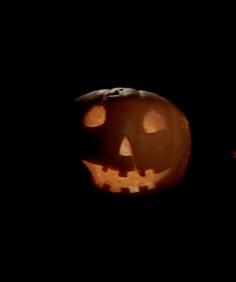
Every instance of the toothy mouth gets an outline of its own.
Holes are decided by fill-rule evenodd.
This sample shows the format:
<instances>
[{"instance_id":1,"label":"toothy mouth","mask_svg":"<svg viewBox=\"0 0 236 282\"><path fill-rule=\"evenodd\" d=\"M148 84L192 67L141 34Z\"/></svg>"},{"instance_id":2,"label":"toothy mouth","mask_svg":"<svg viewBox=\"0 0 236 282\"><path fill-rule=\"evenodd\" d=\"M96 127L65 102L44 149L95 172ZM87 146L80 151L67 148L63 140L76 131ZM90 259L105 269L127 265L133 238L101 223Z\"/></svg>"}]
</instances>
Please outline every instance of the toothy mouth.
<instances>
[{"instance_id":1,"label":"toothy mouth","mask_svg":"<svg viewBox=\"0 0 236 282\"><path fill-rule=\"evenodd\" d=\"M119 176L119 171L115 170L109 169L105 172L102 165L97 165L87 161L82 160L85 165L87 166L91 173L95 185L102 189L107 190L111 192L118 193L124 192L131 193L137 193L149 190L152 190L158 187L159 181L169 174L170 170L171 169L167 169L161 172L157 173L152 169L145 170L144 176L141 176L136 170L128 172L126 177Z\"/></svg>"}]
</instances>

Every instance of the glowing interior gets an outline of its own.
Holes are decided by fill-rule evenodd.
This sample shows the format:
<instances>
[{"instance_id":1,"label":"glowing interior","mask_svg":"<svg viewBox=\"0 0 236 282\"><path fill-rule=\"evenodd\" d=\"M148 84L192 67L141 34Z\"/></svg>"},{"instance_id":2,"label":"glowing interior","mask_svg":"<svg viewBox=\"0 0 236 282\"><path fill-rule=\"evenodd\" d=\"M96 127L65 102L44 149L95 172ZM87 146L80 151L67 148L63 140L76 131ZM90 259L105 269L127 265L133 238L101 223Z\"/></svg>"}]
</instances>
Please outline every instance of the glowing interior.
<instances>
[{"instance_id":1,"label":"glowing interior","mask_svg":"<svg viewBox=\"0 0 236 282\"><path fill-rule=\"evenodd\" d=\"M143 122L143 127L145 132L148 133L154 133L162 129L165 129L166 127L166 125L163 117L158 113L154 110L150 110L152 111L147 112L144 117Z\"/></svg>"},{"instance_id":2,"label":"glowing interior","mask_svg":"<svg viewBox=\"0 0 236 282\"><path fill-rule=\"evenodd\" d=\"M102 188L104 184L109 185L109 191L117 193L121 192L122 188L127 188L130 193L136 193L140 192L140 187L146 186L148 190L154 189L158 186L158 182L163 178L169 174L170 169L165 170L159 173L156 173L151 169L145 171L145 176L140 176L136 170L128 172L126 177L122 177L118 175L119 171L110 169L106 170L108 171L103 171L103 166L94 164L90 162L83 160L83 163L87 166L91 173L94 182L98 187Z\"/></svg>"},{"instance_id":3,"label":"glowing interior","mask_svg":"<svg viewBox=\"0 0 236 282\"><path fill-rule=\"evenodd\" d=\"M85 114L84 121L84 125L88 127L95 127L101 125L105 122L106 118L106 112L103 106L101 105L95 105Z\"/></svg>"}]
</instances>

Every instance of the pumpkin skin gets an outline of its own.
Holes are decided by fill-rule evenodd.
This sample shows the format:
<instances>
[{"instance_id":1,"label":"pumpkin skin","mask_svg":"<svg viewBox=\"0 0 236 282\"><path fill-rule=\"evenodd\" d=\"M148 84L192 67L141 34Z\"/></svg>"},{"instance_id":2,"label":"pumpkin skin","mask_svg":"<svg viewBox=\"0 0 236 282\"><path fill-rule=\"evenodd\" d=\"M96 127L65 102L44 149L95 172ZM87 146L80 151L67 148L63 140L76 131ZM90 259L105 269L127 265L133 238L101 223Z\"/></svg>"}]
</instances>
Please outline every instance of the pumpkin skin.
<instances>
[{"instance_id":1,"label":"pumpkin skin","mask_svg":"<svg viewBox=\"0 0 236 282\"><path fill-rule=\"evenodd\" d=\"M188 122L185 115L172 103L166 99L154 93L130 88L114 88L94 91L81 96L75 100L77 113L79 117L79 122L77 129L79 134L77 151L79 151L79 157L91 173L93 183L97 188L114 193L138 195L143 193L157 191L174 186L183 178L189 161L191 149L191 136Z\"/></svg>"}]
</instances>

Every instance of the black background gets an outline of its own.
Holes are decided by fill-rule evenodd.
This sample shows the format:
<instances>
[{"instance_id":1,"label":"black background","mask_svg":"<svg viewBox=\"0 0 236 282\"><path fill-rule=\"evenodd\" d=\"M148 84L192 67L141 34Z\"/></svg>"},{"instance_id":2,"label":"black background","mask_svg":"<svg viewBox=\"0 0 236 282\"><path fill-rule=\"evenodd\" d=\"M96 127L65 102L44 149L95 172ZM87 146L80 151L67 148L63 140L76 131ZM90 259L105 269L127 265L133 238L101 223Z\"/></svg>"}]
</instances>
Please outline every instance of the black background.
<instances>
[{"instance_id":1,"label":"black background","mask_svg":"<svg viewBox=\"0 0 236 282\"><path fill-rule=\"evenodd\" d=\"M151 273L156 279L163 270L165 276L181 274L191 280L190 276L202 278L223 274L223 282L234 268L235 240L235 161L232 157L232 151L236 151L235 124L235 103L233 98L235 94L235 11L229 4L215 3L171 3L157 2L153 5L137 1L133 4L109 2L103 4L99 0L96 4L88 1L88 8L66 6L64 2L31 5L11 3L9 9L3 9L2 29L6 36L2 41L2 56L6 63L3 67L2 81L7 84L0 99L9 98L9 108L2 103L3 122L6 133L2 133L2 139L7 139L7 146L1 146L7 158L3 161L2 174L6 179L1 189L8 197L2 197L3 209L2 216L7 224L1 228L5 238L1 241L6 249L3 260L10 268L6 275L44 275L45 270L55 277L65 271L67 280L75 268L77 276L85 269L85 278L92 274L97 280L101 273L109 277L109 281L113 281L115 276L122 274L122 280L127 277L125 271L129 270L133 281L135 275L144 272L146 282ZM175 103L186 115L189 121L192 135L192 154L186 175L182 182L172 189L142 197L126 197L104 193L94 188L91 183L89 173L81 163L77 151L77 143L74 134L77 130L73 104L74 99L93 90L114 87L128 87L150 91L161 95ZM5 175L4 167L9 170Z\"/></svg>"},{"instance_id":2,"label":"black background","mask_svg":"<svg viewBox=\"0 0 236 282\"><path fill-rule=\"evenodd\" d=\"M43 239L55 247L53 252L60 253L62 246L73 250L84 245L88 248L99 247L98 254L105 250L119 249L120 245L125 246L122 250L156 249L174 247L191 246L191 252L204 249L203 243L211 247L211 254L228 247L233 236L234 196L235 180L233 176L236 161L232 159L232 151L236 149L234 133L234 105L232 97L235 90L232 68L234 67L232 38L230 30L223 27L221 20L213 21L206 12L205 20L196 17L191 20L191 13L185 20L177 16L178 20L169 21L168 17L158 21L160 14L155 10L153 14L144 18L133 13L109 14L95 17L90 13L86 20L78 20L79 16L71 17L60 16L60 21L53 18L49 24L41 18L36 25L30 27L28 22L25 36L20 27L19 37L16 41L19 60L18 66L15 70L21 78L18 86L23 86L17 101L26 97L25 107L20 108L18 103L13 103L19 112L23 113L23 121L15 120L16 124L20 123L18 137L26 133L27 138L18 142L20 155L19 159L19 178L23 179L23 189L17 190L16 194L22 200L18 202L19 210L24 210L24 215L19 215L20 220L24 219L32 234L38 234L38 244L43 247ZM175 103L186 115L189 121L192 137L192 152L189 166L185 177L182 182L172 189L143 197L127 197L103 193L94 188L90 179L89 173L81 163L77 151L77 144L73 134L77 130L72 101L79 96L94 90L114 87L128 87L150 91L161 95ZM23 158L26 167L20 162Z\"/></svg>"}]
</instances>

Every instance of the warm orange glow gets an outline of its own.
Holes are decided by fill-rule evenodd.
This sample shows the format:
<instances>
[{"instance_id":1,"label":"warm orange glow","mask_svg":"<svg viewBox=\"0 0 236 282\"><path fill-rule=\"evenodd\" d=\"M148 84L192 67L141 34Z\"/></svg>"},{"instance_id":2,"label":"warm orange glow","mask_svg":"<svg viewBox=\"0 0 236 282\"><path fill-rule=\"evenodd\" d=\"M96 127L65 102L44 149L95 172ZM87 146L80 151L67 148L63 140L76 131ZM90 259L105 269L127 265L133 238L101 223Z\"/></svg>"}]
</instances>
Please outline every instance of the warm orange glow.
<instances>
[{"instance_id":1,"label":"warm orange glow","mask_svg":"<svg viewBox=\"0 0 236 282\"><path fill-rule=\"evenodd\" d=\"M166 127L166 125L163 117L158 113L154 110L152 110L145 114L143 122L143 127L146 133L154 133L162 129L165 129Z\"/></svg>"},{"instance_id":2,"label":"warm orange glow","mask_svg":"<svg viewBox=\"0 0 236 282\"><path fill-rule=\"evenodd\" d=\"M106 184L110 186L109 190L112 192L119 193L122 187L128 188L130 193L136 193L140 192L140 186L147 186L149 191L158 187L158 183L161 179L169 174L170 170L171 169L167 169L160 173L156 173L151 169L145 171L145 176L140 176L137 170L131 171L127 173L127 177L120 177L117 170L108 169L106 172L102 170L102 165L97 165L87 161L83 160L83 163L87 166L91 173L94 182L98 187L102 188L103 185Z\"/></svg>"},{"instance_id":3,"label":"warm orange glow","mask_svg":"<svg viewBox=\"0 0 236 282\"><path fill-rule=\"evenodd\" d=\"M94 105L86 114L84 120L84 125L88 127L95 127L101 125L105 122L106 118L106 112L103 106L101 105Z\"/></svg>"},{"instance_id":4,"label":"warm orange glow","mask_svg":"<svg viewBox=\"0 0 236 282\"><path fill-rule=\"evenodd\" d=\"M131 146L127 137L125 137L122 142L120 148L120 155L125 156L132 156L132 151Z\"/></svg>"}]
</instances>

